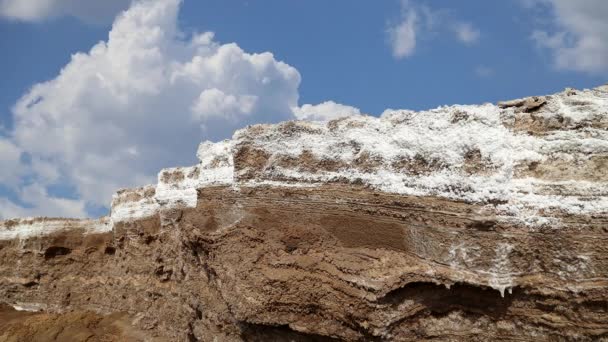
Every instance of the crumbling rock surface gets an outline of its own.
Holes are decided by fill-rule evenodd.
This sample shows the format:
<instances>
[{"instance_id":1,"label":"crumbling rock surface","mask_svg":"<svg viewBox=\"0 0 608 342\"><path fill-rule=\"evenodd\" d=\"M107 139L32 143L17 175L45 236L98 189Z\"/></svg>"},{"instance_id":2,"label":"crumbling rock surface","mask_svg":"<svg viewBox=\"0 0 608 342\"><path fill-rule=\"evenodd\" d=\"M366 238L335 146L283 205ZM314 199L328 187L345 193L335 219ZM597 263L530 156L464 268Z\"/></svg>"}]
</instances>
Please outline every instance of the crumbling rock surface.
<instances>
[{"instance_id":1,"label":"crumbling rock surface","mask_svg":"<svg viewBox=\"0 0 608 342\"><path fill-rule=\"evenodd\" d=\"M8 342L41 341L74 342L88 341L93 342L124 341L163 341L151 337L144 332L133 327L126 314L118 313L107 315L99 315L92 312L79 312L75 311L65 314L19 311L7 305L0 304L0 340Z\"/></svg>"},{"instance_id":2,"label":"crumbling rock surface","mask_svg":"<svg viewBox=\"0 0 608 342\"><path fill-rule=\"evenodd\" d=\"M450 106L424 112L388 111L380 118L355 116L322 123L300 122L251 126L237 132L231 141L200 144L198 166L161 170L157 185L117 191L110 216L98 220L16 219L0 223L0 300L13 307L44 312L44 319L73 327L74 317L106 323L89 325L85 335L108 334L107 340L230 341L583 340L608 340L608 86L582 91L569 90L553 95L478 106ZM0 337L8 341L22 335L13 328ZM106 330L116 326L124 328L123 335Z\"/></svg>"}]
</instances>

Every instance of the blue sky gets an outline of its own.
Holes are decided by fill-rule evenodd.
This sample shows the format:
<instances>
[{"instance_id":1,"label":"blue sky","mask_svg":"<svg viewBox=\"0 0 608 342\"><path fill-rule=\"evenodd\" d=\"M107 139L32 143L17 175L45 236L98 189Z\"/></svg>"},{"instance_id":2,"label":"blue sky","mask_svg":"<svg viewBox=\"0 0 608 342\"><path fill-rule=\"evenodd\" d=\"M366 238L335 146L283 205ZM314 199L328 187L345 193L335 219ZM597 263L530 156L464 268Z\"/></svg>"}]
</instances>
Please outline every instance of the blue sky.
<instances>
[{"instance_id":1,"label":"blue sky","mask_svg":"<svg viewBox=\"0 0 608 342\"><path fill-rule=\"evenodd\" d=\"M104 213L115 187L139 185L153 181L159 167L192 164L198 141L230 137L234 129L253 122L273 122L291 118L316 119L330 118L333 112L380 114L387 108L426 109L446 104L479 103L557 92L567 87L584 88L605 84L608 71L607 3L602 0L557 0L457 1L345 1L256 1L184 0L181 6L174 0L147 0L131 11L133 22L125 19L121 30L111 28L115 14L130 7L128 0L111 0L105 8L93 8L63 0L0 0L0 90L0 163L5 171L0 173L0 218L15 215L94 215ZM100 41L107 42L110 29L125 42L111 44L94 56L88 51ZM191 47L197 33L213 31L198 48ZM146 11L160 10L152 23L140 24ZM166 37L142 43L159 26ZM203 67L194 63L199 53L211 57ZM250 57L263 52L273 53L263 61ZM221 73L210 69L220 59ZM30 92L31 87L46 81L50 82ZM195 49L213 49L212 56ZM177 21L171 19L171 10L178 11ZM154 55L156 43L163 56ZM236 43L237 49L227 48L229 43ZM83 58L71 59L78 52ZM165 131L168 126L176 135Z\"/></svg>"}]
</instances>

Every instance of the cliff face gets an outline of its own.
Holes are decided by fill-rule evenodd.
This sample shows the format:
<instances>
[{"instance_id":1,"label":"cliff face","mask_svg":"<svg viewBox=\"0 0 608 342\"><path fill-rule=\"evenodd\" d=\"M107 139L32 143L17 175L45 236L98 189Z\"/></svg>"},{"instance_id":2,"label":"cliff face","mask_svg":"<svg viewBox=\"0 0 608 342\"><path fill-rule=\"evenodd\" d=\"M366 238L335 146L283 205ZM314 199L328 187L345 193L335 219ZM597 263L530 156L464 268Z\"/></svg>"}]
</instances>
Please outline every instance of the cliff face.
<instances>
[{"instance_id":1,"label":"cliff face","mask_svg":"<svg viewBox=\"0 0 608 342\"><path fill-rule=\"evenodd\" d=\"M0 223L0 300L15 307L43 310L59 323L70 312L91 312L101 316L120 313L138 332L115 338L137 340L223 341L396 340L434 339L447 340L503 340L608 339L608 86L582 91L569 89L559 94L505 102L494 105L444 107L424 112L388 111L380 118L356 116L323 123L297 122L252 126L237 132L231 141L200 144L198 166L161 170L156 186L118 191L113 200L111 216L97 220L19 219ZM33 335L13 327L0 330L0 340ZM89 330L91 339L102 338Z\"/></svg>"}]
</instances>

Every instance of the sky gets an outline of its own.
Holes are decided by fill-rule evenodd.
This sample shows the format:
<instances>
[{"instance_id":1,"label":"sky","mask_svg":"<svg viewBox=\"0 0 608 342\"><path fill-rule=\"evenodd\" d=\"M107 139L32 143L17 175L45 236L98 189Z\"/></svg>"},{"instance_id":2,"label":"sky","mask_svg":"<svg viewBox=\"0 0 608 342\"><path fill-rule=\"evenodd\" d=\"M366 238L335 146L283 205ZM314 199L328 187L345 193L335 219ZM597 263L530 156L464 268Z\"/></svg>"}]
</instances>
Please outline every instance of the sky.
<instances>
[{"instance_id":1,"label":"sky","mask_svg":"<svg viewBox=\"0 0 608 342\"><path fill-rule=\"evenodd\" d=\"M443 105L483 103L562 91L565 87L588 88L607 83L608 65L608 3L604 0L516 0L494 1L403 0L265 1L221 0L110 0L102 2L67 0L0 0L0 179L0 219L28 216L58 216L83 217L107 214L112 194L119 188L156 183L156 173L163 167L196 164L195 152L200 141L229 139L235 130L250 124L294 119L323 120L361 113L378 116L387 108L423 110Z\"/></svg>"}]
</instances>

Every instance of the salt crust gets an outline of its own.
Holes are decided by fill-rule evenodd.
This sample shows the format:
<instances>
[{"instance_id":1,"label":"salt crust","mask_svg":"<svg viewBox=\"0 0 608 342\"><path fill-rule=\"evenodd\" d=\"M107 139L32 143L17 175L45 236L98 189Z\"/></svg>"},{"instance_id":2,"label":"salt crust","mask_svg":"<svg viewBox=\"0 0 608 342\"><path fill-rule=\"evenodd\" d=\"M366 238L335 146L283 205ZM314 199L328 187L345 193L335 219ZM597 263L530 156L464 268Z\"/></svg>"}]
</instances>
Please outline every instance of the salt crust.
<instances>
[{"instance_id":1,"label":"salt crust","mask_svg":"<svg viewBox=\"0 0 608 342\"><path fill-rule=\"evenodd\" d=\"M296 122L292 134L285 133L286 124L253 126L237 131L232 139L216 143L203 142L196 153L201 163L195 166L161 170L152 197L141 194L151 187L118 191L113 200L110 222L92 221L90 231L111 230L112 223L152 216L162 207L196 207L197 189L209 186L273 186L308 187L346 180L388 193L418 196L435 196L487 205L504 219L522 222L530 226L559 223L549 216L544 218L540 213L557 210L570 214L608 214L608 183L582 180L550 181L533 178L516 178L516 166L551 159L570 160L587 158L591 155L608 154L608 132L602 127L594 127L593 123L608 124L608 92L604 86L589 90L577 91L571 90L545 97L546 104L533 114L536 119L550 120L556 117L569 126L562 130L551 130L537 136L514 130L517 107L500 108L494 104L445 106L426 111L386 110L380 118L358 115L329 122ZM335 171L310 171L298 167L286 168L275 164L261 176L241 182L236 180L233 156L237 147L245 144L265 152L269 157L269 165L282 157L297 157L308 151L318 160L338 162L347 166ZM58 221L24 221L21 229L0 222L0 239L38 235L44 226L45 234L63 228ZM419 174L394 169L395 162L415 159L425 160L441 167ZM477 152L485 173L471 174L463 171L470 152ZM363 155L375 162L373 170L362 170L356 166ZM172 180L166 175L182 174Z\"/></svg>"},{"instance_id":2,"label":"salt crust","mask_svg":"<svg viewBox=\"0 0 608 342\"><path fill-rule=\"evenodd\" d=\"M230 186L237 190L242 186L313 187L345 179L383 192L417 196L436 196L484 205L500 219L524 224L532 229L545 225L559 227L559 219L541 214L555 210L570 214L608 214L608 183L583 180L550 181L516 176L516 166L550 159L577 160L608 153L608 86L579 91L568 90L545 98L546 103L534 113L535 119L547 121L557 119L566 126L563 130L550 130L541 134L529 134L515 130L517 111L515 107L501 108L491 104L446 106L427 111L386 110L380 118L358 115L329 122L297 122L292 132L286 133L286 125L258 125L237 131L232 139L217 143L205 142L200 145L197 155L201 163L195 166L167 169L160 171L157 186L120 191L114 196L111 216L95 220L22 219L0 222L0 240L23 239L71 229L81 229L86 234L110 232L115 223L148 217L156 214L162 209L176 207L195 207L197 203L197 189L213 186ZM238 182L234 164L234 154L238 147L245 145L256 148L268 155L268 171L253 179ZM514 247L505 243L497 245L495 266L491 269L474 271L489 276L487 285L500 291L502 295L515 285L509 267L509 255ZM285 168L272 163L284 157L298 157L305 152L311 153L316 160L338 162L347 166L335 171L312 171L297 167ZM394 162L414 159L429 161L441 167L419 174L394 169ZM473 174L463 172L468 156L474 150L480 157L475 162L483 166L484 172ZM357 168L358 160L364 155L375 162L371 171ZM449 251L452 258L462 254L462 246Z\"/></svg>"}]
</instances>

